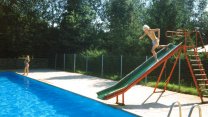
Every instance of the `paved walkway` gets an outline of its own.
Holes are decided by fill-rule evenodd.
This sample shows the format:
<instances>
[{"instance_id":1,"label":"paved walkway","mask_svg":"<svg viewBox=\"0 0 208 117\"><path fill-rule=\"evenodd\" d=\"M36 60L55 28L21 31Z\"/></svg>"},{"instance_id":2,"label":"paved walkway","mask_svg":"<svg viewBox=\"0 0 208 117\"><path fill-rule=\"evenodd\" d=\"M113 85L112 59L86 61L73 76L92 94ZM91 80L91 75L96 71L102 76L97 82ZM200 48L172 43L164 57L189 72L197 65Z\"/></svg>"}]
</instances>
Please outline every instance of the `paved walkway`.
<instances>
[{"instance_id":1,"label":"paved walkway","mask_svg":"<svg viewBox=\"0 0 208 117\"><path fill-rule=\"evenodd\" d=\"M202 109L202 115L203 117L207 117L208 113L208 104L200 104L200 98L196 96L183 94L175 92L167 91L163 93L159 92L153 94L153 88L139 85L133 86L130 90L125 93L125 102L126 106L119 106L115 104L115 98L108 100L101 100L97 98L96 92L97 92L110 86L111 86L117 82L109 80L108 80L90 76L82 75L83 74L71 73L62 71L58 71L46 69L42 69L40 70L31 70L31 71L28 77L30 77L51 84L76 93L105 103L135 114L146 117L167 117L167 115L170 109L170 105L174 102L178 101L181 102L182 108L182 113L183 117L188 117L188 115L189 111L194 104L199 104ZM176 106L173 110L171 117L178 117L179 113L178 112L178 106ZM198 110L196 107L193 112L192 117L198 117ZM22 72L18 70L16 70L18 73L22 74ZM207 97L205 100L208 101Z\"/></svg>"}]
</instances>

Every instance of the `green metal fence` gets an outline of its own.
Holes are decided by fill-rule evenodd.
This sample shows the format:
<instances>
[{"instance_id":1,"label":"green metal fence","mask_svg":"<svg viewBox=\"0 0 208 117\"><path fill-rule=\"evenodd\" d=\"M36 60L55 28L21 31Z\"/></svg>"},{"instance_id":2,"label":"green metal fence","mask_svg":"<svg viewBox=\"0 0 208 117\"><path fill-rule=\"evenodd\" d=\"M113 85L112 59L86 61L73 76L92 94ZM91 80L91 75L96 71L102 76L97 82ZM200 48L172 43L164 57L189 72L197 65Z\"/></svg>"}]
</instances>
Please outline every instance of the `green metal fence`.
<instances>
[{"instance_id":1,"label":"green metal fence","mask_svg":"<svg viewBox=\"0 0 208 117\"><path fill-rule=\"evenodd\" d=\"M18 58L0 58L0 70L16 69L23 69L24 67L24 59ZM30 67L31 69L44 68L48 68L49 66L50 65L54 63L54 59L52 60L53 59L43 58L31 58ZM49 67L52 68L52 67L55 68L52 66Z\"/></svg>"},{"instance_id":2,"label":"green metal fence","mask_svg":"<svg viewBox=\"0 0 208 117\"><path fill-rule=\"evenodd\" d=\"M72 72L84 72L87 74L94 76L110 79L115 80L119 80L129 73L145 61L148 57L144 56L122 56L124 55L117 56L113 55L93 57L87 56L83 56L79 54L57 54L48 58L32 58L31 60L30 67L31 69L38 68L48 68L67 71ZM186 60L180 58L174 70L173 74L171 78L170 83L178 84L179 85L194 86L194 83L187 64ZM24 61L23 59L13 58L0 58L0 68L1 70L10 69L23 69L24 65ZM145 79L140 82L145 83L152 82L150 81L156 82L161 71L163 65L161 65L161 66L157 68L148 75ZM167 79L173 66L175 58L173 57L168 60L168 61L164 70L164 72L161 78L161 82L165 82ZM208 58L202 58L201 57L204 68L206 71L207 74L208 72Z\"/></svg>"},{"instance_id":3,"label":"green metal fence","mask_svg":"<svg viewBox=\"0 0 208 117\"><path fill-rule=\"evenodd\" d=\"M123 77L134 69L145 61L148 57L142 56L109 56L111 55L106 56L92 57L88 57L76 54L57 54L52 60L54 60L54 67L51 67L60 70L64 70L72 72L82 71L99 77L108 78L113 77L117 77L116 81L117 80L121 79ZM177 65L171 78L170 83L187 85L188 86L194 86L194 84L187 64L185 60L183 59L179 59L179 61ZM170 59L169 59L166 66L163 74L161 80L163 82L165 82L168 77L171 70L173 66L175 58L174 57ZM157 79L159 75L162 68L162 64L160 67L156 68L153 72L148 75L146 79L141 82L157 81ZM203 63L207 73L208 73L207 69L206 68L208 59L203 59L202 62ZM48 62L51 63L53 62Z\"/></svg>"}]
</instances>

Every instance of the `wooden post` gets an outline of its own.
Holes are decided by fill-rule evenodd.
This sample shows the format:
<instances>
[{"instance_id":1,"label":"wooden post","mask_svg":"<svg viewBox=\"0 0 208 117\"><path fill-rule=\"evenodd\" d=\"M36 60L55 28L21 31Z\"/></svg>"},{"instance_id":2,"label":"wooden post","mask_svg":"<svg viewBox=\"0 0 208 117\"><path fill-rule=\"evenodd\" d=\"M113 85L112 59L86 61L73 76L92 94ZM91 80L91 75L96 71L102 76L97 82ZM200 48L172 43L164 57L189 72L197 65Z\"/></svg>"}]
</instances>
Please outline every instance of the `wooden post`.
<instances>
[{"instance_id":1,"label":"wooden post","mask_svg":"<svg viewBox=\"0 0 208 117\"><path fill-rule=\"evenodd\" d=\"M166 81L165 88L164 86L164 91L165 91L169 82L174 70L176 65L181 53L181 49L178 53L178 55L175 61L169 76L167 80Z\"/></svg>"},{"instance_id":2,"label":"wooden post","mask_svg":"<svg viewBox=\"0 0 208 117\"><path fill-rule=\"evenodd\" d=\"M167 59L164 63L161 71L156 84L153 92L155 93L156 91L157 86L158 88L158 84L160 80L164 70L166 66L167 61Z\"/></svg>"},{"instance_id":3,"label":"wooden post","mask_svg":"<svg viewBox=\"0 0 208 117\"><path fill-rule=\"evenodd\" d=\"M125 105L124 102L124 92L122 95L122 104L120 105L124 106Z\"/></svg>"},{"instance_id":4,"label":"wooden post","mask_svg":"<svg viewBox=\"0 0 208 117\"><path fill-rule=\"evenodd\" d=\"M116 104L118 104L118 94L116 97Z\"/></svg>"}]
</instances>

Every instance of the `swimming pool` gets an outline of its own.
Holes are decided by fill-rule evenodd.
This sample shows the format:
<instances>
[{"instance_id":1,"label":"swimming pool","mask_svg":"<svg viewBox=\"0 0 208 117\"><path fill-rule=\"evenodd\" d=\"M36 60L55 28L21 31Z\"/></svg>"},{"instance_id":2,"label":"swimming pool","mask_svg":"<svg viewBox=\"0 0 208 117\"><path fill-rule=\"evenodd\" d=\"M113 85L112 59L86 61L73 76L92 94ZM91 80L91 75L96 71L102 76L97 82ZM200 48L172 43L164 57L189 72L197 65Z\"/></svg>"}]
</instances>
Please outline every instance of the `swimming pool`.
<instances>
[{"instance_id":1,"label":"swimming pool","mask_svg":"<svg viewBox=\"0 0 208 117\"><path fill-rule=\"evenodd\" d=\"M48 84L37 81L20 75L12 72L1 72L0 75L0 117L107 117L105 116L112 117L133 117L138 116L121 110L107 105L97 101L79 95Z\"/></svg>"}]
</instances>

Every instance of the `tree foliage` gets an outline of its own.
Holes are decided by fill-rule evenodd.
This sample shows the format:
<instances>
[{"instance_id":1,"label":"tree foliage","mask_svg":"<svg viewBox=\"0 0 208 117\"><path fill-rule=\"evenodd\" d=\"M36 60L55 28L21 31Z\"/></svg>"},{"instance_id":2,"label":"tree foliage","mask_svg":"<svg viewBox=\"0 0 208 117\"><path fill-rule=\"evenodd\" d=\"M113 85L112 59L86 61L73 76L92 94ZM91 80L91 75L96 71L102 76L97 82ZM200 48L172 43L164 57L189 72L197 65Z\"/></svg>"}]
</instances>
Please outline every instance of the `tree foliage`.
<instances>
[{"instance_id":1,"label":"tree foliage","mask_svg":"<svg viewBox=\"0 0 208 117\"><path fill-rule=\"evenodd\" d=\"M93 45L94 37L92 37L92 36L95 31L94 30L92 22L96 17L96 12L93 8L94 3L91 3L95 1L87 0L78 0L80 1L74 0L70 0L67 2L66 11L63 15L63 19L60 26L61 34L60 38L60 42L62 46L62 51L67 52L78 52L85 49L89 47L92 42Z\"/></svg>"},{"instance_id":2,"label":"tree foliage","mask_svg":"<svg viewBox=\"0 0 208 117\"><path fill-rule=\"evenodd\" d=\"M183 28L191 30L199 26L203 31L206 36L208 33L207 29L208 15L207 7L208 1L206 0L129 0L0 0L0 53L1 51L0 57L17 57L26 54L28 54L39 57L46 57L51 54L60 53L81 53L89 50L104 51L111 54L143 55L151 55L150 51L151 45L149 39L138 40L138 37L143 34L142 27L144 24L148 24L152 28L161 28L161 44L165 44L169 43L165 36L165 31Z\"/></svg>"}]
</instances>

